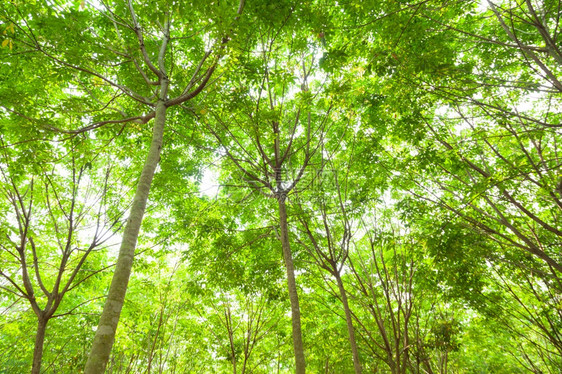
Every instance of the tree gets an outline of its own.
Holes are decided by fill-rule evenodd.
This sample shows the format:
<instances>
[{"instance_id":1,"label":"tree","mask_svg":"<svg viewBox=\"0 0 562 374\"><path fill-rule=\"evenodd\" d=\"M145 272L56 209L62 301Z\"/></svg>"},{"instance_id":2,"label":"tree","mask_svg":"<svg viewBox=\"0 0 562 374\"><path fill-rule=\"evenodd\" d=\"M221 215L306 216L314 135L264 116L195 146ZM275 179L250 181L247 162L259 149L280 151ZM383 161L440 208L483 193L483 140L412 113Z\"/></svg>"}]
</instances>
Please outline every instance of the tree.
<instances>
[{"instance_id":1,"label":"tree","mask_svg":"<svg viewBox=\"0 0 562 374\"><path fill-rule=\"evenodd\" d=\"M303 240L296 239L310 254L318 266L329 273L336 281L340 300L344 309L345 316L355 373L360 374L362 370L353 322L353 315L349 305L347 292L342 279L343 271L349 256L349 251L353 233L352 220L351 215L355 213L349 203L347 191L349 183L349 173L352 166L351 162L341 163L336 167L333 160L326 160L327 167L322 167L320 171L321 175L315 182L315 187L312 193L317 196L311 196L307 203L299 201L297 203L301 213L297 216L304 233ZM339 176L339 171L347 170L346 174ZM320 218L316 218L314 212L320 212ZM353 149L348 151L353 154Z\"/></svg>"},{"instance_id":2,"label":"tree","mask_svg":"<svg viewBox=\"0 0 562 374\"><path fill-rule=\"evenodd\" d=\"M451 4L420 3L406 11L410 14L394 46L391 68L377 71L377 77L373 79L384 94L382 101L391 105L393 113L386 113L387 107L373 105L370 111L393 125L392 136L381 141L384 162L396 186L415 195L404 207L410 211L424 205L420 201L426 200L451 212L442 217L458 217L480 237L491 240L480 253L481 261L489 261L500 269L503 277L508 277L507 268L518 268L532 278L530 290L543 283L553 295L557 292L560 276L560 257L557 251L559 236L557 225L560 209L558 189L559 177L557 116L558 98L559 52L551 46L558 33L557 2L488 2L487 9L473 1ZM532 319L539 330L544 321L536 313ZM369 51L378 52L385 47L374 41ZM416 32L421 27L432 32L418 38ZM428 20L441 27L435 28L427 24ZM522 298L511 293L512 301ZM543 295L541 304L550 302ZM556 347L556 337L549 343ZM376 33L381 28L368 28Z\"/></svg>"},{"instance_id":3,"label":"tree","mask_svg":"<svg viewBox=\"0 0 562 374\"><path fill-rule=\"evenodd\" d=\"M305 359L301 328L299 302L289 232L287 208L287 200L312 168L313 158L320 153L323 137L328 127L331 107L328 101L312 93L318 83L310 81L315 64L314 55L303 49L310 44L306 39L285 48L277 40L290 36L285 29L293 17L291 9L285 9L285 18L279 29L264 29L261 33L263 51L257 57L250 53L244 56L246 64L259 72L256 76L244 78L228 87L232 90L223 97L224 104L210 109L211 119L202 118L202 122L209 122L208 129L217 139L226 155L246 187L265 197L275 199L277 203L279 238L282 245L293 324L293 343L297 373L305 373ZM245 92L249 93L241 101L230 104ZM310 105L310 99L317 99L316 109ZM296 81L295 73L300 70L300 81ZM290 92L297 89L297 95Z\"/></svg>"},{"instance_id":4,"label":"tree","mask_svg":"<svg viewBox=\"0 0 562 374\"><path fill-rule=\"evenodd\" d=\"M111 177L111 166L104 166L104 157L79 157L79 142L75 142L69 150L70 155L65 157L63 151L57 157L71 159L57 165L46 164L21 170L15 152L4 149L0 166L2 196L8 204L2 207L2 214L6 219L2 226L2 265L0 275L6 282L2 289L15 297L25 299L36 316L37 322L33 360L32 373L40 373L47 325L51 319L66 316L89 300L70 308L62 302L67 295L81 289L81 284L107 268L88 269L92 255L101 250L116 231L120 229L123 211L118 208L120 204L111 201L111 184L119 181ZM57 156L53 150L50 156Z\"/></svg>"},{"instance_id":5,"label":"tree","mask_svg":"<svg viewBox=\"0 0 562 374\"><path fill-rule=\"evenodd\" d=\"M552 47L552 40L556 37L558 20L550 10L556 6L555 2L541 2L538 6L530 1L496 4L490 1L488 10L480 8L475 3L467 4L467 13L446 12L442 17L433 17L428 10L420 7L419 16L446 27L437 34L445 34L443 54L455 46L463 46L462 53L454 55L457 60L431 68L409 78L405 75L400 79L427 90L433 98L433 108L419 106L419 118L427 131L423 140L411 138L412 145L419 144L416 155L406 156L404 165L412 159L418 159L414 173L424 174L429 164L437 165L442 171L439 177L429 177L434 183L424 185L423 197L438 201L482 232L529 253L544 262L551 270L559 273L562 269L558 256L549 249L549 243L559 234L554 223L559 204L556 146L550 147L545 144L557 144L557 134L549 120L558 121L552 109L557 106L557 74L560 59L558 51ZM413 73L413 61L406 56L401 61L400 71ZM461 206L436 195L435 190L444 191L456 201L462 201ZM546 217L541 213L544 209L550 210Z\"/></svg>"},{"instance_id":6,"label":"tree","mask_svg":"<svg viewBox=\"0 0 562 374\"><path fill-rule=\"evenodd\" d=\"M192 24L195 36L186 38L183 28L174 26L188 21L176 15L183 12L185 5L163 2L160 9L137 5L130 1L125 4L113 4L102 2L101 9L89 9L82 13L62 4L55 8L55 17L51 16L52 11L39 8L31 9L35 14L31 22L27 22L19 5L11 4L6 7L3 17L18 26L18 38L16 42L47 59L50 63L73 72L84 79L95 79L114 92L107 105L111 104L116 97L124 96L135 102L137 111L149 110L145 115L129 115L123 110L115 110L123 116L118 119L97 121L81 128L68 130L51 127L59 131L73 134L80 133L113 123L136 123L143 125L154 118L151 143L123 234L123 239L112 282L92 347L85 373L98 373L104 370L111 350L131 271L135 248L152 181L160 156L168 108L180 105L194 98L206 87L218 65L218 61L224 54L227 43L232 36L232 23L240 17L244 7L242 0L234 14L226 8L219 10L217 18L222 19L206 36L215 41L210 50L204 51L196 24ZM45 27L37 27L42 23L56 28L58 15L68 20L75 19L82 21L71 29L92 35L85 45L92 48L77 49L71 42L76 33L49 43L53 36L45 32L52 31ZM185 65L184 61L170 57L172 49L194 49L198 63L191 63L192 76L182 69L174 71L174 67ZM204 14L208 9L203 5L199 10ZM88 62L85 58L94 55L94 61ZM104 51L101 55L95 51L95 47ZM139 88L151 97L138 93ZM5 107L17 115L21 112ZM103 67L101 71L96 68L96 63ZM88 92L92 89L87 86L83 89ZM137 7L143 10L137 15ZM189 12L193 18L196 13Z\"/></svg>"}]
</instances>

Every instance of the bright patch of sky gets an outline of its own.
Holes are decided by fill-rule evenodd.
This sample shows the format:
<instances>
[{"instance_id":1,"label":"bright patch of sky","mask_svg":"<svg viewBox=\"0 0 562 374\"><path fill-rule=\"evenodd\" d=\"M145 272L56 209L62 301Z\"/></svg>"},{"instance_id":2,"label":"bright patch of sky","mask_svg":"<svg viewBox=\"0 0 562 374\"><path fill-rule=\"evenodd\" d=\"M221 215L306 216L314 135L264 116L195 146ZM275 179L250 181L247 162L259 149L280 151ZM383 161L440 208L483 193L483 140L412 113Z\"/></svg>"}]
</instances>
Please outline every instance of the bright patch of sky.
<instances>
[{"instance_id":1,"label":"bright patch of sky","mask_svg":"<svg viewBox=\"0 0 562 374\"><path fill-rule=\"evenodd\" d=\"M218 181L219 176L217 172L211 169L207 168L204 172L199 188L200 194L210 197L216 197L220 189L220 185Z\"/></svg>"},{"instance_id":2,"label":"bright patch of sky","mask_svg":"<svg viewBox=\"0 0 562 374\"><path fill-rule=\"evenodd\" d=\"M488 1L486 0L480 0L478 5L477 10L481 12L485 12L488 8Z\"/></svg>"}]
</instances>

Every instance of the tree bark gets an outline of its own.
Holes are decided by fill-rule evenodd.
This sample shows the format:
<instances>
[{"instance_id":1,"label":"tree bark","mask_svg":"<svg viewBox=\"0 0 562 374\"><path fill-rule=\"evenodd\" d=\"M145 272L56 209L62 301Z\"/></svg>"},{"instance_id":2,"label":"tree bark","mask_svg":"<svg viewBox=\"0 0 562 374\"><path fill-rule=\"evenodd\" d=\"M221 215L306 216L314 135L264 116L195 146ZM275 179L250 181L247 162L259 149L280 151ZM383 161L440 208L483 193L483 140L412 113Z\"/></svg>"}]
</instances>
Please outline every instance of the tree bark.
<instances>
[{"instance_id":1,"label":"tree bark","mask_svg":"<svg viewBox=\"0 0 562 374\"><path fill-rule=\"evenodd\" d=\"M288 289L291 306L293 346L294 348L296 374L305 374L305 368L306 366L303 346L301 325L299 300L296 285L294 270L292 255L289 242L286 206L284 197L280 196L278 201L279 205L280 235L282 246L284 260L287 273L287 277Z\"/></svg>"},{"instance_id":2,"label":"tree bark","mask_svg":"<svg viewBox=\"0 0 562 374\"><path fill-rule=\"evenodd\" d=\"M361 374L362 368L360 363L356 341L355 333L353 325L351 311L349 307L347 296L340 274L337 272L335 272L335 278L336 278L345 314L350 344L352 352L354 366L354 370L356 374Z\"/></svg>"},{"instance_id":3,"label":"tree bark","mask_svg":"<svg viewBox=\"0 0 562 374\"><path fill-rule=\"evenodd\" d=\"M157 103L151 145L137 186L129 217L125 227L115 270L109 291L86 365L84 374L99 374L104 373L114 341L117 327L124 301L131 272L136 245L149 194L151 183L160 158L160 154L162 146L164 129L166 118L166 103L162 97Z\"/></svg>"},{"instance_id":4,"label":"tree bark","mask_svg":"<svg viewBox=\"0 0 562 374\"><path fill-rule=\"evenodd\" d=\"M38 318L37 331L36 330L35 344L34 348L32 369L31 374L40 374L42 359L44 342L46 330L48 319Z\"/></svg>"}]
</instances>

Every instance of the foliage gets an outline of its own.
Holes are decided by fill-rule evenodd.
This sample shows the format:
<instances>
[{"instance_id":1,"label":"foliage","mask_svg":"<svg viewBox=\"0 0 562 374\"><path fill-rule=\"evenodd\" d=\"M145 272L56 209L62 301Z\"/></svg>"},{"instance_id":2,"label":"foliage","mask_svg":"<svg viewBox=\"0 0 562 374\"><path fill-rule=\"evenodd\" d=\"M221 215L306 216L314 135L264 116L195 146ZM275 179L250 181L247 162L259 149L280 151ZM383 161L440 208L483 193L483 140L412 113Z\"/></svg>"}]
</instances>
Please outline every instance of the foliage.
<instances>
[{"instance_id":1,"label":"foliage","mask_svg":"<svg viewBox=\"0 0 562 374\"><path fill-rule=\"evenodd\" d=\"M562 197L560 134L562 79L560 0L434 1L213 1L189 3L169 0L142 1L14 0L0 4L0 373L31 372L82 373L90 354L102 310L119 309L115 342L105 369L107 373L278 373L305 372L298 354L303 354L308 372L341 373L557 373L562 365L562 232L560 228ZM124 303L106 297L118 263L132 257L132 272L121 285ZM126 228L133 221L141 228L138 235ZM121 234L125 249L118 253Z\"/></svg>"}]
</instances>

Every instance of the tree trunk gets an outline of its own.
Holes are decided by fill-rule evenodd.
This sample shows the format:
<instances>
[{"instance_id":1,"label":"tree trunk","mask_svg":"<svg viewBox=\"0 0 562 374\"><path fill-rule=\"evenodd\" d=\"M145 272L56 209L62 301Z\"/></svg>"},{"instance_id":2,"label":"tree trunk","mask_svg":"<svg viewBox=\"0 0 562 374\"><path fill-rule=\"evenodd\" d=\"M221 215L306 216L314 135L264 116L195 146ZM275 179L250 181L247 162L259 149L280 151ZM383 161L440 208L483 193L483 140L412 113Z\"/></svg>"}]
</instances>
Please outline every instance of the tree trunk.
<instances>
[{"instance_id":1,"label":"tree trunk","mask_svg":"<svg viewBox=\"0 0 562 374\"><path fill-rule=\"evenodd\" d=\"M109 291L86 365L84 374L99 374L104 373L112 348L121 311L124 301L131 272L135 249L153 177L160 158L166 115L166 108L164 100L160 99L157 103L151 145L137 186L129 217L125 227L115 270Z\"/></svg>"},{"instance_id":2,"label":"tree trunk","mask_svg":"<svg viewBox=\"0 0 562 374\"><path fill-rule=\"evenodd\" d=\"M341 298L344 308L350 344L352 352L354 366L354 370L356 374L361 374L362 370L359 358L354 329L352 321L352 317L348 302L347 295L340 275L337 271L335 274Z\"/></svg>"},{"instance_id":3,"label":"tree trunk","mask_svg":"<svg viewBox=\"0 0 562 374\"><path fill-rule=\"evenodd\" d=\"M232 357L231 361L233 370L233 374L237 374L236 355L233 332L230 327L228 329L229 341L231 352ZM229 318L228 316L225 318ZM229 326L231 326L230 323Z\"/></svg>"},{"instance_id":4,"label":"tree trunk","mask_svg":"<svg viewBox=\"0 0 562 374\"><path fill-rule=\"evenodd\" d=\"M287 273L287 279L289 295L291 305L292 319L292 327L293 343L295 358L296 374L305 374L305 361L301 327L299 302L295 278L293 262L288 235L288 227L287 220L286 205L283 197L279 197L280 238L282 245L284 259Z\"/></svg>"},{"instance_id":5,"label":"tree trunk","mask_svg":"<svg viewBox=\"0 0 562 374\"><path fill-rule=\"evenodd\" d=\"M39 374L41 369L41 364L42 360L43 350L45 336L48 319L38 318L37 330L36 333L34 350L33 357L32 374Z\"/></svg>"}]
</instances>

